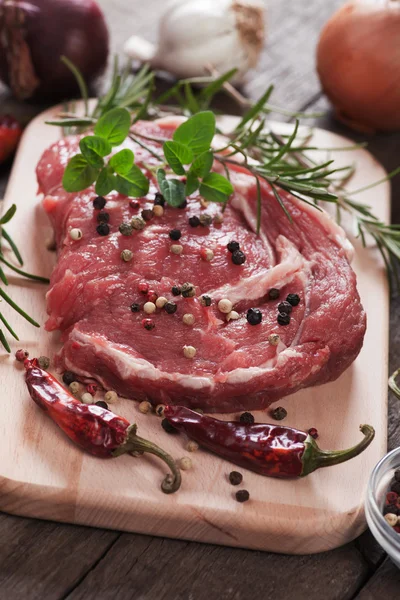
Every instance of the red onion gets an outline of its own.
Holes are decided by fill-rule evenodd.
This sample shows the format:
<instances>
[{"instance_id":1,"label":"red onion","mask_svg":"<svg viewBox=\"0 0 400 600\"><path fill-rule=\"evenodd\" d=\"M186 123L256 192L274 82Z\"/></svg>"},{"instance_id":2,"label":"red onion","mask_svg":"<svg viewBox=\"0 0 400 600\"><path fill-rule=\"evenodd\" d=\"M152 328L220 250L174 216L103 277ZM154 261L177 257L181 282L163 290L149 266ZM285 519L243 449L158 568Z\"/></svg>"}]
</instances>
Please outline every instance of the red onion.
<instances>
[{"instance_id":1,"label":"red onion","mask_svg":"<svg viewBox=\"0 0 400 600\"><path fill-rule=\"evenodd\" d=\"M317 68L323 89L335 107L338 118L358 130L368 131L400 129L400 2L391 0L351 0L339 9L328 22L322 31L317 50Z\"/></svg>"},{"instance_id":2,"label":"red onion","mask_svg":"<svg viewBox=\"0 0 400 600\"><path fill-rule=\"evenodd\" d=\"M59 58L64 55L75 64L89 84L105 69L108 55L108 32L104 17L97 3L91 0L0 0L0 77L12 90L17 99L47 100L64 99L76 93L78 88L73 75Z\"/></svg>"}]
</instances>

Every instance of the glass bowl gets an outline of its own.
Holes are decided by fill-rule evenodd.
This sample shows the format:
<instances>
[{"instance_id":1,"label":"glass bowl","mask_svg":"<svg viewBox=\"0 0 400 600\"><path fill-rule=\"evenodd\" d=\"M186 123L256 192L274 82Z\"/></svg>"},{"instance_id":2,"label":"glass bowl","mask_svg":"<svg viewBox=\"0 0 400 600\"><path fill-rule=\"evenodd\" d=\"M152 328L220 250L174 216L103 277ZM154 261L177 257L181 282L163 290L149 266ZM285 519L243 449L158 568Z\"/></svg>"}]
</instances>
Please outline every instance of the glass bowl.
<instances>
[{"instance_id":1,"label":"glass bowl","mask_svg":"<svg viewBox=\"0 0 400 600\"><path fill-rule=\"evenodd\" d=\"M386 494L389 489L389 485L394 473L395 469L400 468L400 447L389 453L381 459L372 472L369 480L365 505L366 518L371 531L377 541L391 558L398 568L400 568L400 533L397 533L385 520L383 514L383 510Z\"/></svg>"}]
</instances>

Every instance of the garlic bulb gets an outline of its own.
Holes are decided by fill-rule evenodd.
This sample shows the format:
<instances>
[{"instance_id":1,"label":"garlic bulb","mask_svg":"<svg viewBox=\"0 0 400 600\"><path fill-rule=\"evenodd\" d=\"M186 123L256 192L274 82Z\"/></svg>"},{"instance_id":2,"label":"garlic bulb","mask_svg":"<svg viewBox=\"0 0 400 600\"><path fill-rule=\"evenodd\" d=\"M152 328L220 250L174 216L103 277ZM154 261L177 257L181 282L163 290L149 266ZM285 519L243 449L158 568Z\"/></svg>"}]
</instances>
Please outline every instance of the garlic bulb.
<instances>
[{"instance_id":1,"label":"garlic bulb","mask_svg":"<svg viewBox=\"0 0 400 600\"><path fill-rule=\"evenodd\" d=\"M203 76L207 74L207 70L211 67L222 73L236 67L238 71L233 82L241 81L248 69L256 66L264 41L264 12L263 3L257 0L172 0L167 5L159 25L159 42L158 47L137 36L133 36L126 42L124 50L129 57L148 63L154 68L169 71L179 78Z\"/></svg>"}]
</instances>

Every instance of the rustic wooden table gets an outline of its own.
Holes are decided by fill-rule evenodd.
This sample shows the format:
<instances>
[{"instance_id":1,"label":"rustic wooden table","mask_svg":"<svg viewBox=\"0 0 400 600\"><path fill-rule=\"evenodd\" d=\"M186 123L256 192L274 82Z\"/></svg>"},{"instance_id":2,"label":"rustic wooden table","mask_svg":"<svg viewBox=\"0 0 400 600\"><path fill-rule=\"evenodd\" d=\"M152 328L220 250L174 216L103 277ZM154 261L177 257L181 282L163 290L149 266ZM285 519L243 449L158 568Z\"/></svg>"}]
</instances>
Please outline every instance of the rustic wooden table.
<instances>
[{"instance_id":1,"label":"rustic wooden table","mask_svg":"<svg viewBox=\"0 0 400 600\"><path fill-rule=\"evenodd\" d=\"M13 600L66 599L209 600L249 600L260 596L264 599L295 600L395 599L400 597L400 574L368 532L352 543L331 552L307 556L290 556L228 548L26 519L2 514L0 518L0 597ZM326 111L326 116L313 121L319 126L360 140L366 137L354 134L333 120L326 100L321 93L314 66L315 45L321 26L343 0L304 0L268 0L268 42L258 69L250 75L243 92L256 99L271 81L275 86L274 103L295 110ZM124 41L132 32L156 40L158 11L165 5L159 0L100 0L112 30L114 51L120 51ZM400 134L386 134L368 138L369 149L389 171L400 163ZM390 369L400 364L400 298L391 300ZM389 448L400 446L399 402L389 395ZM18 105L0 88L0 112L11 111L26 119L43 108ZM393 182L392 221L400 224L400 176ZM9 165L0 168L0 198L4 191L9 171ZM228 103L227 112L234 108Z\"/></svg>"}]
</instances>

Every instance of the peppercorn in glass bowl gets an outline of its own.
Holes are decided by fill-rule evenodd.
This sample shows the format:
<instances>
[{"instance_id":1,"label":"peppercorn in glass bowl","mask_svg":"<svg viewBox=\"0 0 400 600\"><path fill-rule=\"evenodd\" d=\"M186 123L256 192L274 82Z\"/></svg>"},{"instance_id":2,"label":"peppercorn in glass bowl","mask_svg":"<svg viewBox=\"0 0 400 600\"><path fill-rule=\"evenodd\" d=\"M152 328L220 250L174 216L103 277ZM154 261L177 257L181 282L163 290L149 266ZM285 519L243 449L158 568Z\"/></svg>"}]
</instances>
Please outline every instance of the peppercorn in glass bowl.
<instances>
[{"instance_id":1,"label":"peppercorn in glass bowl","mask_svg":"<svg viewBox=\"0 0 400 600\"><path fill-rule=\"evenodd\" d=\"M375 467L370 476L365 504L366 518L370 529L375 538L391 558L398 568L400 568L400 533L395 530L385 519L384 514L384 510L386 502L386 496L390 489L390 485L396 470L400 468L400 447L385 455Z\"/></svg>"}]
</instances>

